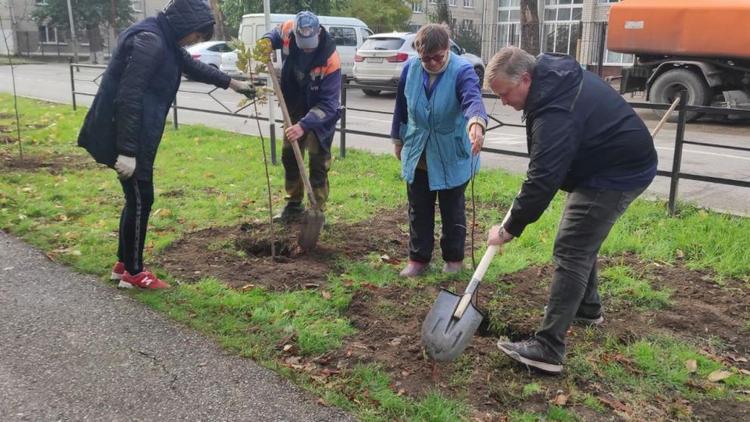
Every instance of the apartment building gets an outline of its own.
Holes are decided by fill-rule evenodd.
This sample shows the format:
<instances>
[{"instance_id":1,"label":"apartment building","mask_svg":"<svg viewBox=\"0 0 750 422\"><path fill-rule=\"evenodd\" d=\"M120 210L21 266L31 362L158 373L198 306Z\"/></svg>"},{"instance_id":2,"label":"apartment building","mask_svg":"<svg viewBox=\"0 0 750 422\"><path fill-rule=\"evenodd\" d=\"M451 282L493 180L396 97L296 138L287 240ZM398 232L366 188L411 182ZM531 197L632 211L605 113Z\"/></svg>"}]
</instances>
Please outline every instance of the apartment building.
<instances>
[{"instance_id":1,"label":"apartment building","mask_svg":"<svg viewBox=\"0 0 750 422\"><path fill-rule=\"evenodd\" d=\"M47 3L48 0L0 0L0 21L2 25L2 34L4 39L0 41L0 54L16 54L40 57L50 56L69 57L73 55L70 30L55 27L42 22L37 22L32 19L32 13L34 9ZM100 0L104 2L129 1L135 22L147 16L152 16L163 7L167 0ZM101 26L101 34L105 52L109 52L115 43L117 33L124 28L114 28L106 24ZM86 32L76 34L79 44L79 54L84 58L89 56L89 42Z\"/></svg>"}]
</instances>

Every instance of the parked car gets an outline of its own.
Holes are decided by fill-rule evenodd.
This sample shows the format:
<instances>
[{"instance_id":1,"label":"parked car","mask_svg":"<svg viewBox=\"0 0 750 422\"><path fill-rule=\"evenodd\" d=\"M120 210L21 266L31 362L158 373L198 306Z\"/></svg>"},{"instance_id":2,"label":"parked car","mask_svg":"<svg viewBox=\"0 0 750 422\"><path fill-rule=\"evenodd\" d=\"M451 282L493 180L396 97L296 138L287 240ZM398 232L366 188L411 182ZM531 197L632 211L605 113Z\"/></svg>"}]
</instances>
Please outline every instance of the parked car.
<instances>
[{"instance_id":1,"label":"parked car","mask_svg":"<svg viewBox=\"0 0 750 422\"><path fill-rule=\"evenodd\" d=\"M222 53L232 52L233 50L226 41L209 41L203 42L191 46L187 48L188 53L190 53L193 59L197 60L214 67L218 69L220 66L222 59Z\"/></svg>"},{"instance_id":2,"label":"parked car","mask_svg":"<svg viewBox=\"0 0 750 422\"><path fill-rule=\"evenodd\" d=\"M341 68L342 74L351 77L354 64L354 59L356 51L372 33L364 22L356 18L346 17L318 16L320 24L325 27L336 43L337 49L341 62ZM239 38L249 47L254 46L257 40L267 32L264 14L244 14L239 29ZM236 77L240 77L244 75L236 66L237 54L231 51L222 55L220 69L229 74ZM293 19L295 15L287 14L270 14L271 25L277 25L286 21ZM281 64L279 51L273 66L280 71Z\"/></svg>"},{"instance_id":3,"label":"parked car","mask_svg":"<svg viewBox=\"0 0 750 422\"><path fill-rule=\"evenodd\" d=\"M418 55L413 44L416 34L394 32L376 34L369 37L357 52L354 59L355 63L353 72L355 81L359 84L364 85L393 86L395 88L398 84L403 67L410 58ZM482 84L485 66L481 58L467 52L451 39L451 51L467 60L472 64ZM378 88L362 89L366 95L373 96L378 95L382 90Z\"/></svg>"}]
</instances>

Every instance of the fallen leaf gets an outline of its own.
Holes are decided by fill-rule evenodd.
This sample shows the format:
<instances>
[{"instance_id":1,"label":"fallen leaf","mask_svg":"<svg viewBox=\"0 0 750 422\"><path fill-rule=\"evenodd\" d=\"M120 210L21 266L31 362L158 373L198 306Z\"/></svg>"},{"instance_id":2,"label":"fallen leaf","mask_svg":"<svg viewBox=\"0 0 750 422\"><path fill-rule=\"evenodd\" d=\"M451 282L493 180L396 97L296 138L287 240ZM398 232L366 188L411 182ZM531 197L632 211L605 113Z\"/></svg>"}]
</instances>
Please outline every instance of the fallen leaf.
<instances>
[{"instance_id":1,"label":"fallen leaf","mask_svg":"<svg viewBox=\"0 0 750 422\"><path fill-rule=\"evenodd\" d=\"M735 362L744 363L748 362L748 359L743 357L738 357L733 355L729 355L729 358Z\"/></svg>"},{"instance_id":2,"label":"fallen leaf","mask_svg":"<svg viewBox=\"0 0 750 422\"><path fill-rule=\"evenodd\" d=\"M569 396L564 394L559 394L553 399L552 403L558 406L564 406L567 404Z\"/></svg>"},{"instance_id":3,"label":"fallen leaf","mask_svg":"<svg viewBox=\"0 0 750 422\"><path fill-rule=\"evenodd\" d=\"M717 370L708 375L708 380L711 382L718 382L723 380L731 376L732 374L731 372L724 370Z\"/></svg>"},{"instance_id":4,"label":"fallen leaf","mask_svg":"<svg viewBox=\"0 0 750 422\"><path fill-rule=\"evenodd\" d=\"M397 393L398 396L402 396L406 394L406 390L404 389L399 389Z\"/></svg>"},{"instance_id":5,"label":"fallen leaf","mask_svg":"<svg viewBox=\"0 0 750 422\"><path fill-rule=\"evenodd\" d=\"M283 347L283 351L286 352L290 351L294 346L291 344L287 344Z\"/></svg>"},{"instance_id":6,"label":"fallen leaf","mask_svg":"<svg viewBox=\"0 0 750 422\"><path fill-rule=\"evenodd\" d=\"M239 289L242 291L247 291L255 288L256 286L253 284L246 284Z\"/></svg>"},{"instance_id":7,"label":"fallen leaf","mask_svg":"<svg viewBox=\"0 0 750 422\"><path fill-rule=\"evenodd\" d=\"M739 369L739 371L741 374L750 376L750 370L743 369Z\"/></svg>"},{"instance_id":8,"label":"fallen leaf","mask_svg":"<svg viewBox=\"0 0 750 422\"><path fill-rule=\"evenodd\" d=\"M693 359L692 359L685 361L685 366L687 370L691 373L695 373L697 370L697 361Z\"/></svg>"},{"instance_id":9,"label":"fallen leaf","mask_svg":"<svg viewBox=\"0 0 750 422\"><path fill-rule=\"evenodd\" d=\"M303 285L305 289L316 289L320 287L320 285L316 283L306 283Z\"/></svg>"},{"instance_id":10,"label":"fallen leaf","mask_svg":"<svg viewBox=\"0 0 750 422\"><path fill-rule=\"evenodd\" d=\"M618 400L614 399L610 400L600 396L599 395L598 400L611 408L616 411L618 411L629 415L632 411L628 406Z\"/></svg>"},{"instance_id":11,"label":"fallen leaf","mask_svg":"<svg viewBox=\"0 0 750 422\"><path fill-rule=\"evenodd\" d=\"M324 299L329 300L331 299L332 295L329 291L321 291L321 295Z\"/></svg>"},{"instance_id":12,"label":"fallen leaf","mask_svg":"<svg viewBox=\"0 0 750 422\"><path fill-rule=\"evenodd\" d=\"M675 253L676 258L679 259L683 259L684 257L684 252L682 250L678 249L677 249Z\"/></svg>"}]
</instances>

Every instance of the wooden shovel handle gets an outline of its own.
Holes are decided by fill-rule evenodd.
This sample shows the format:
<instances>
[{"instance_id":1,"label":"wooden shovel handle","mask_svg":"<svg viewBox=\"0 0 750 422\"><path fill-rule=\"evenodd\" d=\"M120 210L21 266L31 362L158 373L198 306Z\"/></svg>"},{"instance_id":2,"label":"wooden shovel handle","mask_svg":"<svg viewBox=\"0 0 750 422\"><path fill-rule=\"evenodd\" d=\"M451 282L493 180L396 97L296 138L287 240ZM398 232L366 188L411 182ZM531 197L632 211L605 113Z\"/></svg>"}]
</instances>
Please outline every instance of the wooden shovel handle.
<instances>
[{"instance_id":1,"label":"wooden shovel handle","mask_svg":"<svg viewBox=\"0 0 750 422\"><path fill-rule=\"evenodd\" d=\"M297 141L293 141L289 140L293 150L298 166L299 172L308 195L308 197L313 209L318 209L317 202L314 195L313 190L306 172L303 158ZM288 109L274 68L270 60L266 65L266 66L271 78L275 94L277 97L283 116L285 128L291 127L292 124Z\"/></svg>"},{"instance_id":2,"label":"wooden shovel handle","mask_svg":"<svg viewBox=\"0 0 750 422\"><path fill-rule=\"evenodd\" d=\"M487 269L493 258L499 250L500 247L496 245L489 245L474 273L470 282L466 289L464 294L454 312L454 318L459 319L461 318L463 314L470 304L475 291L485 274Z\"/></svg>"},{"instance_id":3,"label":"wooden shovel handle","mask_svg":"<svg viewBox=\"0 0 750 422\"><path fill-rule=\"evenodd\" d=\"M651 133L652 138L656 137L659 132L670 116L679 103L681 97L677 97L673 102L670 107L667 111L654 129Z\"/></svg>"}]
</instances>

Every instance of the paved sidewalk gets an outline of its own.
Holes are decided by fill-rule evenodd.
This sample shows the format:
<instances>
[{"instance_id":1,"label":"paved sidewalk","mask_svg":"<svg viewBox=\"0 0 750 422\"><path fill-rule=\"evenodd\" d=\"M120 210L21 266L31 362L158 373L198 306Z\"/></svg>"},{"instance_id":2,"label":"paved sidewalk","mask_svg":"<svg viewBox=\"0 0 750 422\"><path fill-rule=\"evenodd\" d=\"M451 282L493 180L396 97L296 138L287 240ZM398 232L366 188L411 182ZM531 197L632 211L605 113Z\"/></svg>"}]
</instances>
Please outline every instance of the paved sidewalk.
<instances>
[{"instance_id":1,"label":"paved sidewalk","mask_svg":"<svg viewBox=\"0 0 750 422\"><path fill-rule=\"evenodd\" d=\"M142 420L283 421L342 421L355 419L338 410L317 405L313 397L250 360L228 355L212 341L162 316L94 277L81 275L50 261L42 254L0 230L0 421L93 420L122 421Z\"/></svg>"}]
</instances>

